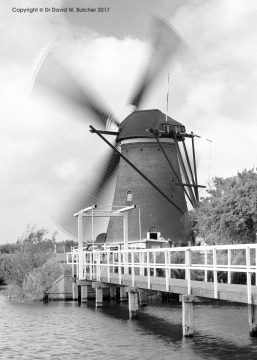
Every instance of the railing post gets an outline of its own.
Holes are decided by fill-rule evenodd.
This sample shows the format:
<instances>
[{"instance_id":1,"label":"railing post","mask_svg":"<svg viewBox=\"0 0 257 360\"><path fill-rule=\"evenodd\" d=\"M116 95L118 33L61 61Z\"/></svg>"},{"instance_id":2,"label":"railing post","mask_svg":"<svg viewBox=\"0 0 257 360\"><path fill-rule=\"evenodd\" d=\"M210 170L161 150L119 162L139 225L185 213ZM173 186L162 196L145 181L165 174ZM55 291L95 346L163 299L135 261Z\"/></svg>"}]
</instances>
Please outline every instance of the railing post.
<instances>
[{"instance_id":1,"label":"railing post","mask_svg":"<svg viewBox=\"0 0 257 360\"><path fill-rule=\"evenodd\" d=\"M257 286L257 246L255 249L255 286Z\"/></svg>"},{"instance_id":2,"label":"railing post","mask_svg":"<svg viewBox=\"0 0 257 360\"><path fill-rule=\"evenodd\" d=\"M134 259L134 252L132 249L131 254L131 269L132 283L132 287L134 287L135 283L135 274Z\"/></svg>"},{"instance_id":3,"label":"railing post","mask_svg":"<svg viewBox=\"0 0 257 360\"><path fill-rule=\"evenodd\" d=\"M75 271L76 278L78 278L79 272L79 255L77 251L75 257L76 258L76 262Z\"/></svg>"},{"instance_id":4,"label":"railing post","mask_svg":"<svg viewBox=\"0 0 257 360\"><path fill-rule=\"evenodd\" d=\"M90 275L89 273L90 277L90 280L93 280L93 261L92 257L93 259L93 255L91 252L89 255L89 265L90 269L89 267Z\"/></svg>"},{"instance_id":5,"label":"railing post","mask_svg":"<svg viewBox=\"0 0 257 360\"><path fill-rule=\"evenodd\" d=\"M229 247L228 252L228 272L227 276L228 282L227 280L228 284L231 284L231 273L230 269L231 263L231 250Z\"/></svg>"},{"instance_id":6,"label":"railing post","mask_svg":"<svg viewBox=\"0 0 257 360\"><path fill-rule=\"evenodd\" d=\"M148 289L150 289L150 272L149 257L149 249L147 252L147 273L148 285Z\"/></svg>"},{"instance_id":7,"label":"railing post","mask_svg":"<svg viewBox=\"0 0 257 360\"><path fill-rule=\"evenodd\" d=\"M124 265L123 269L124 269L123 273L125 274L129 274L128 258L129 258L128 254L128 250L124 250L123 253L123 261Z\"/></svg>"},{"instance_id":8,"label":"railing post","mask_svg":"<svg viewBox=\"0 0 257 360\"><path fill-rule=\"evenodd\" d=\"M72 277L74 277L75 273L75 267L74 256L74 252L71 253L72 257Z\"/></svg>"},{"instance_id":9,"label":"railing post","mask_svg":"<svg viewBox=\"0 0 257 360\"><path fill-rule=\"evenodd\" d=\"M119 250L118 255L118 268L119 280L119 284L121 284L121 253Z\"/></svg>"},{"instance_id":10,"label":"railing post","mask_svg":"<svg viewBox=\"0 0 257 360\"><path fill-rule=\"evenodd\" d=\"M168 252L169 251L165 250L165 275L166 291L169 292L169 276L168 261Z\"/></svg>"},{"instance_id":11,"label":"railing post","mask_svg":"<svg viewBox=\"0 0 257 360\"><path fill-rule=\"evenodd\" d=\"M87 260L88 256L86 252L84 252L84 278L86 279L88 272L88 264Z\"/></svg>"},{"instance_id":12,"label":"railing post","mask_svg":"<svg viewBox=\"0 0 257 360\"><path fill-rule=\"evenodd\" d=\"M168 267L169 271L168 269L169 273L169 278L173 277L172 276L171 261L171 253L169 249L168 250Z\"/></svg>"},{"instance_id":13,"label":"railing post","mask_svg":"<svg viewBox=\"0 0 257 360\"><path fill-rule=\"evenodd\" d=\"M94 251L92 251L91 256L92 270L92 280L95 280L95 269L96 271L95 267L95 265L94 261L95 263L94 256Z\"/></svg>"},{"instance_id":14,"label":"railing post","mask_svg":"<svg viewBox=\"0 0 257 360\"><path fill-rule=\"evenodd\" d=\"M114 267L115 259L113 251L112 254L110 251L110 262L112 266L109 268L112 269L112 272L114 275L115 271L115 265Z\"/></svg>"},{"instance_id":15,"label":"railing post","mask_svg":"<svg viewBox=\"0 0 257 360\"><path fill-rule=\"evenodd\" d=\"M214 288L214 298L218 298L218 285L217 268L217 259L216 248L213 248L213 272Z\"/></svg>"},{"instance_id":16,"label":"railing post","mask_svg":"<svg viewBox=\"0 0 257 360\"><path fill-rule=\"evenodd\" d=\"M139 256L140 268L140 276L144 276L144 265L143 267L144 260L144 254L141 250L141 252L139 252Z\"/></svg>"},{"instance_id":17,"label":"railing post","mask_svg":"<svg viewBox=\"0 0 257 360\"><path fill-rule=\"evenodd\" d=\"M246 259L247 277L247 294L248 304L252 304L252 301L251 296L252 298L251 289L251 280L250 263L250 249L247 245L246 250Z\"/></svg>"},{"instance_id":18,"label":"railing post","mask_svg":"<svg viewBox=\"0 0 257 360\"><path fill-rule=\"evenodd\" d=\"M98 253L96 254L96 258L97 274L97 281L100 281L100 275L101 271L100 266L100 253Z\"/></svg>"},{"instance_id":19,"label":"railing post","mask_svg":"<svg viewBox=\"0 0 257 360\"><path fill-rule=\"evenodd\" d=\"M188 295L191 295L191 268L190 270L191 264L191 249L186 249L185 253L185 257L186 273L186 277L188 288Z\"/></svg>"},{"instance_id":20,"label":"railing post","mask_svg":"<svg viewBox=\"0 0 257 360\"><path fill-rule=\"evenodd\" d=\"M106 258L107 274L107 281L110 282L110 250L111 249L107 250L106 254Z\"/></svg>"},{"instance_id":21,"label":"railing post","mask_svg":"<svg viewBox=\"0 0 257 360\"><path fill-rule=\"evenodd\" d=\"M86 257L86 252L83 252L83 262L84 266L83 271L83 278L85 279L87 274L87 270Z\"/></svg>"},{"instance_id":22,"label":"railing post","mask_svg":"<svg viewBox=\"0 0 257 360\"><path fill-rule=\"evenodd\" d=\"M156 253L154 250L153 255L154 268L153 273L154 277L156 277Z\"/></svg>"},{"instance_id":23,"label":"railing post","mask_svg":"<svg viewBox=\"0 0 257 360\"><path fill-rule=\"evenodd\" d=\"M93 252L93 256L95 271L95 280L98 281L98 260L96 252Z\"/></svg>"},{"instance_id":24,"label":"railing post","mask_svg":"<svg viewBox=\"0 0 257 360\"><path fill-rule=\"evenodd\" d=\"M204 275L204 281L207 282L208 280L208 272L207 268L208 262L208 254L207 249L205 249L204 262L205 266Z\"/></svg>"},{"instance_id":25,"label":"railing post","mask_svg":"<svg viewBox=\"0 0 257 360\"><path fill-rule=\"evenodd\" d=\"M97 252L95 252L95 260L96 274L96 280L99 281L99 272L98 261L99 261Z\"/></svg>"},{"instance_id":26,"label":"railing post","mask_svg":"<svg viewBox=\"0 0 257 360\"><path fill-rule=\"evenodd\" d=\"M79 270L78 277L81 281L83 278L83 267L84 269L83 262L83 213L81 210L78 214L78 243L79 261Z\"/></svg>"},{"instance_id":27,"label":"railing post","mask_svg":"<svg viewBox=\"0 0 257 360\"><path fill-rule=\"evenodd\" d=\"M123 228L124 246L123 258L124 266L124 274L128 274L129 273L128 262L128 212L124 212L123 215Z\"/></svg>"}]
</instances>

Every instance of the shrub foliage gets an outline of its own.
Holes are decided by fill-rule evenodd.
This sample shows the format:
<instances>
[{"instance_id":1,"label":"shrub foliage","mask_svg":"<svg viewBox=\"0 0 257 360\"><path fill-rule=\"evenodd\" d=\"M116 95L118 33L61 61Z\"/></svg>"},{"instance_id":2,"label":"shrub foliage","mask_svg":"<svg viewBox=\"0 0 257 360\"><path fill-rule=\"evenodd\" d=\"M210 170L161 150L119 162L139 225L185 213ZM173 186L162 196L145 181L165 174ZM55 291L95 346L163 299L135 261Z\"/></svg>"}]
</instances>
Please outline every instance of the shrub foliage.
<instances>
[{"instance_id":1,"label":"shrub foliage","mask_svg":"<svg viewBox=\"0 0 257 360\"><path fill-rule=\"evenodd\" d=\"M55 233L50 237L48 237L48 232L45 228L37 229L34 227L27 230L12 246L4 245L0 248L0 277L7 285L8 283L7 295L10 299L17 301L37 300L42 299L44 293L44 289L48 286L60 275L63 270L61 264L56 264L52 261L49 261L54 255L53 251L55 243Z\"/></svg>"},{"instance_id":2,"label":"shrub foliage","mask_svg":"<svg viewBox=\"0 0 257 360\"><path fill-rule=\"evenodd\" d=\"M213 179L212 186L207 190L208 196L202 199L197 208L188 213L185 217L184 221L188 230L193 229L196 236L201 236L208 244L245 243L251 243L256 241L257 221L257 173L255 169L241 171L235 176L227 178L216 177Z\"/></svg>"}]
</instances>

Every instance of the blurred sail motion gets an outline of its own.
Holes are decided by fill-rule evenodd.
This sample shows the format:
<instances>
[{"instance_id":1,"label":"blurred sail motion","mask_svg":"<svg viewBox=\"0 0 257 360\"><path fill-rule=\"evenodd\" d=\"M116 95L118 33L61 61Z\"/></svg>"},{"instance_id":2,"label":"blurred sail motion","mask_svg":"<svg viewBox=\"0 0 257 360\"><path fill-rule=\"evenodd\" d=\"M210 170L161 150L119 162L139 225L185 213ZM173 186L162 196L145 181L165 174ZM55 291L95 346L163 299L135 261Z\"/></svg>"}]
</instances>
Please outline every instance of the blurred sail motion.
<instances>
[{"instance_id":1,"label":"blurred sail motion","mask_svg":"<svg viewBox=\"0 0 257 360\"><path fill-rule=\"evenodd\" d=\"M57 95L62 101L76 107L85 112L85 120L90 126L91 120L88 116L89 111L96 121L98 130L104 130L112 125L117 134L112 142L117 149L120 145L119 134L121 130L120 126L122 123L123 119L116 120L112 113L103 105L95 91L87 89L85 85L86 79L79 80L72 75L72 70L68 70L68 67L58 60L54 54L54 49L51 49L44 58L35 78L33 92L43 88L46 89L48 94L53 93ZM84 184L80 184L76 194L68 194L68 199L61 213L57 220L61 228L72 234L76 234L77 229L72 215L79 210L95 203L100 204L106 197L106 191L110 191L109 185L115 177L117 172L120 158L119 154L109 147L106 147L106 155L95 165L93 176ZM148 90L168 62L171 56L175 59L187 46L175 29L161 19L157 18L154 21L152 48L152 52L144 74L140 76L139 84L130 98L130 104L135 109L139 108ZM91 161L90 155L86 161Z\"/></svg>"},{"instance_id":2,"label":"blurred sail motion","mask_svg":"<svg viewBox=\"0 0 257 360\"><path fill-rule=\"evenodd\" d=\"M163 70L169 61L172 56L174 60L185 51L188 47L186 43L183 39L172 26L159 18L155 18L154 21L153 31L152 50L148 65L142 77L138 87L132 97L130 103L136 108L140 107L141 102L147 91L149 87Z\"/></svg>"},{"instance_id":3,"label":"blurred sail motion","mask_svg":"<svg viewBox=\"0 0 257 360\"><path fill-rule=\"evenodd\" d=\"M56 222L61 226L63 230L74 236L77 234L77 219L73 219L73 214L77 212L77 211L93 204L100 206L112 205L112 201L116 175L119 162L119 155L108 147L106 150L106 154L94 165L94 172L89 178L87 177L77 185L77 189L71 194L66 201L64 206L59 210L59 214L55 216ZM100 223L102 220L96 220ZM87 231L88 236L88 228Z\"/></svg>"},{"instance_id":4,"label":"blurred sail motion","mask_svg":"<svg viewBox=\"0 0 257 360\"><path fill-rule=\"evenodd\" d=\"M94 89L87 90L85 85L82 85L78 79L73 76L71 71L69 72L67 67L58 60L56 56L53 48L51 48L44 57L41 63L41 65L35 77L35 80L33 86L33 93L45 89L46 91L58 96L63 102L68 102L70 106L74 106L85 112L85 116L88 111L92 114L97 122L98 126L104 127L112 123L118 126L119 124L112 114L105 107L99 100L99 96L92 90Z\"/></svg>"}]
</instances>

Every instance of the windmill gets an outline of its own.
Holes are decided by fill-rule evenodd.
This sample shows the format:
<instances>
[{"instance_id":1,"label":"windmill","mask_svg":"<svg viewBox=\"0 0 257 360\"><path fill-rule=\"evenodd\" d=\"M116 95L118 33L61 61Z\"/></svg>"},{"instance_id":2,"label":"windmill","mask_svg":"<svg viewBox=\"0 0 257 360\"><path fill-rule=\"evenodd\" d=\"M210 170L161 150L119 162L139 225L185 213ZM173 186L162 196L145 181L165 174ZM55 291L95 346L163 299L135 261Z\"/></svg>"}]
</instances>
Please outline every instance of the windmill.
<instances>
[{"instance_id":1,"label":"windmill","mask_svg":"<svg viewBox=\"0 0 257 360\"><path fill-rule=\"evenodd\" d=\"M116 180L113 202L113 207L137 204L138 212L134 211L129 214L129 241L147 237L171 239L175 243L184 243L188 240L184 236L181 218L187 209L186 197L194 207L198 199L198 187L195 163L194 142L194 134L186 134L185 127L180 123L156 109L146 110L140 110L140 106L147 91L168 61L171 55L176 55L185 45L184 41L173 28L161 20L156 19L152 55L144 73L130 101L131 113L124 119L118 120L102 105L90 91L86 91L72 76L66 69L48 55L44 60L36 78L34 88L39 84L43 84L66 100L84 109L89 110L97 121L97 129L90 124L90 131L96 134L107 143L108 152L97 170L98 178L90 192L86 194L82 192L62 216L61 225L66 230L74 233L74 223L70 222L71 214L82 208L95 203L95 199L100 199L106 190L106 186L111 177L115 176ZM107 230L107 241L117 241L122 238L122 224L116 219L110 218ZM185 143L187 137L192 138L194 166L191 165ZM43 67L52 69L51 73L57 74L54 80L41 75ZM104 135L114 135L114 142L108 141ZM181 152L181 146L184 151L184 158Z\"/></svg>"}]
</instances>

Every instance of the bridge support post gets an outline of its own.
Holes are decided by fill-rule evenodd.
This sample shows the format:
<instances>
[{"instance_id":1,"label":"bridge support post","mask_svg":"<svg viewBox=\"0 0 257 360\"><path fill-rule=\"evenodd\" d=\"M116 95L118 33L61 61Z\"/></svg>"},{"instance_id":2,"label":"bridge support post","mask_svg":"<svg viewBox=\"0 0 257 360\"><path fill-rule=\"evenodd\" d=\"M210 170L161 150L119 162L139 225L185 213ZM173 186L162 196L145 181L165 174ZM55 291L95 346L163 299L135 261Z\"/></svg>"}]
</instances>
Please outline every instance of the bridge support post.
<instances>
[{"instance_id":1,"label":"bridge support post","mask_svg":"<svg viewBox=\"0 0 257 360\"><path fill-rule=\"evenodd\" d=\"M193 335L193 298L195 298L191 295L182 295L182 322L183 336L186 337L192 337Z\"/></svg>"},{"instance_id":2,"label":"bridge support post","mask_svg":"<svg viewBox=\"0 0 257 360\"><path fill-rule=\"evenodd\" d=\"M93 281L92 286L95 290L95 302L96 308L104 306L103 305L103 287L104 287L102 283L100 282L94 282Z\"/></svg>"},{"instance_id":3,"label":"bridge support post","mask_svg":"<svg viewBox=\"0 0 257 360\"><path fill-rule=\"evenodd\" d=\"M131 320L139 318L138 317L138 290L134 288L130 288L128 292L128 302L129 312L129 316Z\"/></svg>"},{"instance_id":4,"label":"bridge support post","mask_svg":"<svg viewBox=\"0 0 257 360\"><path fill-rule=\"evenodd\" d=\"M101 287L96 287L95 290L95 300L96 308L104 306L103 305L103 288Z\"/></svg>"},{"instance_id":5,"label":"bridge support post","mask_svg":"<svg viewBox=\"0 0 257 360\"><path fill-rule=\"evenodd\" d=\"M95 290L95 301L96 307L102 307L103 305L103 289L107 289L109 286L107 284L100 282L92 282L92 288L96 289Z\"/></svg>"},{"instance_id":6,"label":"bridge support post","mask_svg":"<svg viewBox=\"0 0 257 360\"><path fill-rule=\"evenodd\" d=\"M92 283L93 282L86 280L77 280L77 282L79 289L79 294L78 299L80 303L86 303L88 299L88 290L90 285L91 287Z\"/></svg>"},{"instance_id":7,"label":"bridge support post","mask_svg":"<svg viewBox=\"0 0 257 360\"><path fill-rule=\"evenodd\" d=\"M249 328L249 332L250 336L255 337L257 337L257 305L252 304L248 304L248 316Z\"/></svg>"},{"instance_id":8,"label":"bridge support post","mask_svg":"<svg viewBox=\"0 0 257 360\"><path fill-rule=\"evenodd\" d=\"M110 286L110 299L116 299L116 292L117 294L116 290L116 286Z\"/></svg>"},{"instance_id":9,"label":"bridge support post","mask_svg":"<svg viewBox=\"0 0 257 360\"><path fill-rule=\"evenodd\" d=\"M123 286L121 286L120 289L120 294L119 301L122 302L126 302L127 300L127 291L128 293L127 287Z\"/></svg>"},{"instance_id":10,"label":"bridge support post","mask_svg":"<svg viewBox=\"0 0 257 360\"><path fill-rule=\"evenodd\" d=\"M77 299L79 304L81 304L81 285L79 284L77 284L78 299Z\"/></svg>"},{"instance_id":11,"label":"bridge support post","mask_svg":"<svg viewBox=\"0 0 257 360\"><path fill-rule=\"evenodd\" d=\"M88 295L88 286L86 285L81 285L81 303L87 303Z\"/></svg>"},{"instance_id":12,"label":"bridge support post","mask_svg":"<svg viewBox=\"0 0 257 360\"><path fill-rule=\"evenodd\" d=\"M77 280L73 278L72 285L72 297L73 301L78 300L78 285L76 281Z\"/></svg>"}]
</instances>

